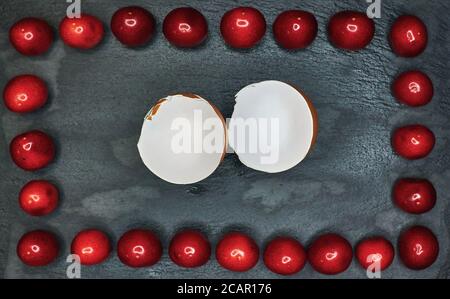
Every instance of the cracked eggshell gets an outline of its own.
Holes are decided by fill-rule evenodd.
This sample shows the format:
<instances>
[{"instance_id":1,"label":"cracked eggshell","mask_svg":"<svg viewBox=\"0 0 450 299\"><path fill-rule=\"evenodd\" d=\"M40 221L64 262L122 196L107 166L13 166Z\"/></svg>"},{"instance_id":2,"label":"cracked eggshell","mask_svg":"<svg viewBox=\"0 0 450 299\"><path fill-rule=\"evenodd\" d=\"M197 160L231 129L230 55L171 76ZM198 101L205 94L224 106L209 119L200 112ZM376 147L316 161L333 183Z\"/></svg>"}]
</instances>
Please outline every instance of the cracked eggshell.
<instances>
[{"instance_id":1,"label":"cracked eggshell","mask_svg":"<svg viewBox=\"0 0 450 299\"><path fill-rule=\"evenodd\" d=\"M244 165L256 170L271 173L276 173L288 170L302 161L310 151L316 140L318 128L317 113L311 102L301 91L290 85L279 81L265 81L249 85L240 90L235 97L236 104L229 124L228 131L229 144ZM267 132L263 132L261 125L256 133L249 134L248 125L253 121L263 125L263 119L267 120ZM258 149L251 151L249 145L254 144L256 139ZM278 120L278 128L272 126L273 120ZM260 146L260 142L273 145L268 147ZM244 135L238 132L247 131ZM275 148L278 143L278 149Z\"/></svg>"},{"instance_id":2,"label":"cracked eggshell","mask_svg":"<svg viewBox=\"0 0 450 299\"><path fill-rule=\"evenodd\" d=\"M137 147L143 162L150 171L165 181L176 184L189 184L198 182L206 178L214 172L219 165L225 155L227 143L225 122L219 110L206 100L196 94L177 94L159 100L150 110L145 117ZM213 138L213 149L204 147L205 143L209 144ZM188 144L187 151L180 148L181 144ZM199 112L202 116L199 124ZM189 131L183 131L188 125Z\"/></svg>"}]
</instances>

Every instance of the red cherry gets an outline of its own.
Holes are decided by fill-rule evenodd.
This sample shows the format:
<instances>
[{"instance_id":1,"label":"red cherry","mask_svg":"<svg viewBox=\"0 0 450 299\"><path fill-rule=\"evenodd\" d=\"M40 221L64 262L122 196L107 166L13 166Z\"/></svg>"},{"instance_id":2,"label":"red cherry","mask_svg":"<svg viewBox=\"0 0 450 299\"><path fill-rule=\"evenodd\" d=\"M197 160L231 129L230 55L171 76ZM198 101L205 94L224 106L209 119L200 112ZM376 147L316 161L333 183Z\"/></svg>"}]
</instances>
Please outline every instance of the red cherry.
<instances>
[{"instance_id":1,"label":"red cherry","mask_svg":"<svg viewBox=\"0 0 450 299\"><path fill-rule=\"evenodd\" d=\"M418 71L407 71L398 76L395 80L392 86L393 95L398 101L410 106L416 107L421 106L428 104L431 100L433 96L434 92L433 88L433 84L431 80L427 75L422 72Z\"/></svg>"},{"instance_id":2,"label":"red cherry","mask_svg":"<svg viewBox=\"0 0 450 299\"><path fill-rule=\"evenodd\" d=\"M167 40L173 45L177 47L190 48L198 46L206 39L208 32L208 25L206 19L200 12L193 8L189 7L184 7L180 8L177 8L171 11L165 18L163 24L163 32Z\"/></svg>"},{"instance_id":3,"label":"red cherry","mask_svg":"<svg viewBox=\"0 0 450 299\"><path fill-rule=\"evenodd\" d=\"M328 26L328 30L329 38L332 44L337 47L343 49L354 51L360 50L366 47L370 43L374 36L375 30L375 26L374 21L365 14L361 12L353 11L343 11L334 15L330 20Z\"/></svg>"},{"instance_id":4,"label":"red cherry","mask_svg":"<svg viewBox=\"0 0 450 299\"><path fill-rule=\"evenodd\" d=\"M340 273L346 270L350 266L352 259L352 247L347 240L337 234L329 233L318 237L310 246L308 250L308 259L312 267L317 271L323 274L331 275Z\"/></svg>"},{"instance_id":5,"label":"red cherry","mask_svg":"<svg viewBox=\"0 0 450 299\"><path fill-rule=\"evenodd\" d=\"M13 25L10 30L9 35L10 42L18 52L24 55L31 56L40 55L48 51L53 41L53 31L49 24L43 20L35 18L24 18Z\"/></svg>"},{"instance_id":6,"label":"red cherry","mask_svg":"<svg viewBox=\"0 0 450 299\"><path fill-rule=\"evenodd\" d=\"M71 244L71 254L77 254L80 258L80 263L84 265L93 265L101 263L107 259L110 253L111 249L110 241L107 235L101 231L94 229L88 229L80 232L76 235Z\"/></svg>"},{"instance_id":7,"label":"red cherry","mask_svg":"<svg viewBox=\"0 0 450 299\"><path fill-rule=\"evenodd\" d=\"M90 49L96 47L100 43L104 36L104 28L102 22L96 17L91 15L85 14L81 14L80 18L70 18L66 16L61 22L59 26L59 33L61 38L65 44L71 47L81 49Z\"/></svg>"},{"instance_id":8,"label":"red cherry","mask_svg":"<svg viewBox=\"0 0 450 299\"><path fill-rule=\"evenodd\" d=\"M182 267L190 268L197 267L204 265L209 260L211 252L211 248L208 239L201 233L197 231L193 230L185 230L176 234L172 239L169 248L169 255L172 261L176 264Z\"/></svg>"},{"instance_id":9,"label":"red cherry","mask_svg":"<svg viewBox=\"0 0 450 299\"><path fill-rule=\"evenodd\" d=\"M49 264L54 261L57 257L59 253L59 245L57 239L53 233L46 231L40 230L36 230L27 233L22 236L18 243L17 248L17 254L21 261L25 264L29 266L44 266Z\"/></svg>"},{"instance_id":10,"label":"red cherry","mask_svg":"<svg viewBox=\"0 0 450 299\"><path fill-rule=\"evenodd\" d=\"M13 112L22 113L31 112L40 108L47 102L48 96L48 91L46 83L38 77L33 75L21 75L15 77L9 81L4 90L3 96L6 107Z\"/></svg>"},{"instance_id":11,"label":"red cherry","mask_svg":"<svg viewBox=\"0 0 450 299\"><path fill-rule=\"evenodd\" d=\"M264 36L266 29L266 22L263 14L256 9L251 7L237 7L225 13L221 21L220 28L223 39L228 45L234 48L248 49L255 46Z\"/></svg>"},{"instance_id":12,"label":"red cherry","mask_svg":"<svg viewBox=\"0 0 450 299\"><path fill-rule=\"evenodd\" d=\"M393 196L395 204L403 210L409 213L418 214L424 213L430 211L434 206L436 202L436 191L432 184L428 180L424 179L405 178L397 181L395 185L394 184Z\"/></svg>"},{"instance_id":13,"label":"red cherry","mask_svg":"<svg viewBox=\"0 0 450 299\"><path fill-rule=\"evenodd\" d=\"M406 57L413 57L417 56L422 53L425 49L427 45L428 38L427 29L424 23L418 17L410 15L404 15L397 18L393 24L390 31L389 39L393 52L399 56Z\"/></svg>"},{"instance_id":14,"label":"red cherry","mask_svg":"<svg viewBox=\"0 0 450 299\"><path fill-rule=\"evenodd\" d=\"M216 250L216 258L219 264L224 268L232 271L239 272L247 271L254 267L257 263L259 258L259 250L255 241L245 234L237 232L232 232L223 236L217 245Z\"/></svg>"},{"instance_id":15,"label":"red cherry","mask_svg":"<svg viewBox=\"0 0 450 299\"><path fill-rule=\"evenodd\" d=\"M117 246L117 254L122 263L128 266L137 268L138 267L146 267L151 266L158 262L162 255L162 246L159 239L152 231L143 229L133 229L123 234L119 240Z\"/></svg>"},{"instance_id":16,"label":"red cherry","mask_svg":"<svg viewBox=\"0 0 450 299\"><path fill-rule=\"evenodd\" d=\"M317 35L318 25L315 16L309 12L298 10L290 10L281 13L276 19L273 25L273 31L274 37L280 46L287 49L303 49L309 46L314 40Z\"/></svg>"},{"instance_id":17,"label":"red cherry","mask_svg":"<svg viewBox=\"0 0 450 299\"><path fill-rule=\"evenodd\" d=\"M395 151L401 156L405 158L410 160L423 158L429 154L432 150L435 144L435 137L432 131L430 131L427 127L420 125L409 125L397 129L394 133L392 139L392 144Z\"/></svg>"},{"instance_id":18,"label":"red cherry","mask_svg":"<svg viewBox=\"0 0 450 299\"><path fill-rule=\"evenodd\" d=\"M120 9L115 12L111 20L111 29L116 38L123 44L130 47L142 46L150 41L154 34L155 28L155 20L152 14L144 8L136 6L131 6L129 7L125 7Z\"/></svg>"},{"instance_id":19,"label":"red cherry","mask_svg":"<svg viewBox=\"0 0 450 299\"><path fill-rule=\"evenodd\" d=\"M418 270L425 269L434 263L438 256L439 252L439 244L437 238L431 230L422 226L414 226L411 227L400 235L398 243L399 256L405 266L411 269Z\"/></svg>"},{"instance_id":20,"label":"red cherry","mask_svg":"<svg viewBox=\"0 0 450 299\"><path fill-rule=\"evenodd\" d=\"M55 156L55 147L52 138L42 131L34 130L16 136L10 143L10 153L13 160L17 166L25 170L31 171L40 169L46 166L51 162L52 162Z\"/></svg>"},{"instance_id":21,"label":"red cherry","mask_svg":"<svg viewBox=\"0 0 450 299\"><path fill-rule=\"evenodd\" d=\"M45 180L33 180L24 185L20 192L19 197L19 203L22 209L27 213L33 216L42 216L47 215L54 211L58 205L59 197L59 192L57 188L51 183Z\"/></svg>"},{"instance_id":22,"label":"red cherry","mask_svg":"<svg viewBox=\"0 0 450 299\"><path fill-rule=\"evenodd\" d=\"M265 250L264 255L264 262L268 269L275 273L283 275L291 275L296 273L303 269L307 259L305 250L301 244L296 240L292 238L288 237L278 237L270 241Z\"/></svg>"},{"instance_id":23,"label":"red cherry","mask_svg":"<svg viewBox=\"0 0 450 299\"><path fill-rule=\"evenodd\" d=\"M359 262L362 267L366 269L375 263L379 263L379 270L384 270L390 266L394 258L395 253L393 245L389 241L382 237L371 237L361 241L356 247L355 251L355 255Z\"/></svg>"}]
</instances>

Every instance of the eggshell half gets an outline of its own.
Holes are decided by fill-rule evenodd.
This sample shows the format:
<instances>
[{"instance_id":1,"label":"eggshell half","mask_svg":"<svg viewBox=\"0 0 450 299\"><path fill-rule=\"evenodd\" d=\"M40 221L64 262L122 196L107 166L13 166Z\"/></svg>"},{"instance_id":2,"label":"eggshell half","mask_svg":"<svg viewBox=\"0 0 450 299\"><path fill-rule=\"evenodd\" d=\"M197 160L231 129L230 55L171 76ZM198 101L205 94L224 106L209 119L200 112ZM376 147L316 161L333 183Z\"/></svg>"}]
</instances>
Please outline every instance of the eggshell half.
<instances>
[{"instance_id":1,"label":"eggshell half","mask_svg":"<svg viewBox=\"0 0 450 299\"><path fill-rule=\"evenodd\" d=\"M290 85L279 81L264 81L259 83L248 85L236 94L234 110L228 128L229 145L239 157L241 162L252 169L270 173L275 173L285 171L295 166L303 160L310 151L316 139L318 127L317 114L312 104L301 91ZM256 134L254 129L250 133L250 126L258 128Z\"/></svg>"},{"instance_id":2,"label":"eggshell half","mask_svg":"<svg viewBox=\"0 0 450 299\"><path fill-rule=\"evenodd\" d=\"M150 109L144 120L139 141L137 146L142 160L148 169L163 180L176 184L189 184L198 182L206 178L214 172L221 162L226 150L226 128L224 119L218 109L200 96L193 94L177 94L161 99Z\"/></svg>"}]
</instances>

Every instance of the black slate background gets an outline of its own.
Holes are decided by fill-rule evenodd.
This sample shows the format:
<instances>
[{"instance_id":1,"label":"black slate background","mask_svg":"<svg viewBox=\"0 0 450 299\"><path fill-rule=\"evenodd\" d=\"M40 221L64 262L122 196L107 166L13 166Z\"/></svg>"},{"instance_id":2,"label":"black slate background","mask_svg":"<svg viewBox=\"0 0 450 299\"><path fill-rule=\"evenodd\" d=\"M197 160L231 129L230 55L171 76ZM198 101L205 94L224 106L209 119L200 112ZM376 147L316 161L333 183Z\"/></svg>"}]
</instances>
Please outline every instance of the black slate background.
<instances>
[{"instance_id":1,"label":"black slate background","mask_svg":"<svg viewBox=\"0 0 450 299\"><path fill-rule=\"evenodd\" d=\"M7 33L11 25L24 16L44 17L55 29L65 14L66 1L2 0L0 4L0 86L4 86L9 78L22 73L34 73L47 80L51 93L51 103L39 112L23 116L14 114L0 106L0 274L6 278L64 278L69 243L76 233L84 228L97 227L109 232L114 242L128 229L138 226L150 227L159 233L166 248L174 232L183 227L193 226L205 231L214 245L225 231L239 229L250 233L261 247L274 235L285 233L297 237L305 244L324 231L340 232L354 244L367 235L382 234L395 243L400 231L413 224L427 225L438 235L441 248L439 258L433 266L423 271L412 271L402 266L397 256L391 267L382 274L387 278L446 278L450 276L449 233L450 156L448 151L450 131L449 77L450 33L450 1L383 0L382 18L376 21L376 36L368 48L358 53L349 53L333 48L326 39L326 22L333 13L346 9L365 10L368 4L363 0L343 1L320 0L290 1L213 1L121 0L83 1L83 11L99 16L107 26L114 11L123 6L133 4L147 7L158 20L158 34L152 43L145 48L133 50L122 47L108 29L104 42L95 50L83 52L68 48L58 39L48 55L36 58L22 57L9 45ZM256 172L243 166L235 155L229 155L211 177L195 185L178 186L167 183L152 175L140 161L136 146L144 115L158 98L180 91L191 91L210 99L228 118L232 112L235 93L245 85L267 79L286 81L299 86L313 101L318 111L320 127L317 145L309 157L294 169L275 175ZM220 37L218 25L224 12L237 5L253 5L263 12L270 25L282 10L300 8L315 13L320 26L318 37L308 50L288 53L277 46L269 30L260 46L248 51L235 51L226 47ZM122 266L114 252L108 261L100 265L82 269L82 278L268 278L279 277L266 270L262 262L248 273L233 273L220 268L214 258L204 267L192 270L181 269L172 264L165 251L162 261L153 267L137 270ZM172 48L161 34L161 21L170 10L188 4L201 10L209 21L210 37L202 47L191 51ZM9 141L17 134L30 129L42 129L54 136L58 146L58 158L49 168L33 173L24 172L14 165L8 154ZM398 58L390 50L386 37L390 25L397 16L404 13L419 15L428 26L430 39L428 48L423 55L413 59ZM420 176L428 178L434 183L439 195L437 206L429 213L419 216L408 215L393 206L390 195L393 182L401 176ZM59 234L64 251L56 263L41 269L23 266L14 252L17 241L24 232L39 228L47 228ZM437 136L437 147L427 159L410 162L397 157L391 150L390 135L394 127L417 122L429 126ZM423 69L433 79L436 92L433 102L424 108L410 109L395 102L390 93L390 82L395 75L411 68ZM51 179L62 191L61 207L54 214L43 218L32 218L21 211L17 202L18 191L29 179ZM335 278L365 278L365 272L353 261L351 268ZM323 278L308 265L296 278Z\"/></svg>"}]
</instances>

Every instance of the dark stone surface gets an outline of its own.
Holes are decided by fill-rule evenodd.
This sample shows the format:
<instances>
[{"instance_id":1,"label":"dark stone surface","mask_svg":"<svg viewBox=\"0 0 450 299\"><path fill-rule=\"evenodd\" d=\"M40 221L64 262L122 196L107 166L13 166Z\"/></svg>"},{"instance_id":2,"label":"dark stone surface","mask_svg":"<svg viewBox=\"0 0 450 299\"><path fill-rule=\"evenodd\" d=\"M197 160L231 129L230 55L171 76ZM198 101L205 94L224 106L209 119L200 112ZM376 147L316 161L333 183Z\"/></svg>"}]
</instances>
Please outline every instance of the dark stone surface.
<instances>
[{"instance_id":1,"label":"dark stone surface","mask_svg":"<svg viewBox=\"0 0 450 299\"><path fill-rule=\"evenodd\" d=\"M439 258L433 266L423 271L405 269L397 257L391 267L382 274L387 278L424 278L449 277L449 230L450 159L449 155L450 117L449 55L450 51L449 17L450 1L383 0L382 18L376 21L376 36L368 48L358 53L347 53L334 48L328 43L325 29L328 17L343 9L366 10L366 1L267 1L187 1L191 5L200 9L209 21L210 37L202 47L194 50L181 50L171 47L161 33L161 21L171 9L186 4L186 1L144 0L125 1L121 0L84 1L83 10L98 16L107 24L115 10L127 4L143 5L154 14L158 22L158 34L151 44L139 50L126 49L118 43L109 31L102 45L93 51L81 52L64 46L59 38L48 55L36 58L22 57L9 45L7 32L10 26L21 17L34 16L45 18L55 29L65 13L66 1L2 0L0 4L0 85L4 86L10 77L23 73L34 73L46 79L51 89L51 103L39 112L23 116L16 115L1 107L0 168L0 274L8 278L65 277L65 259L71 239L81 229L96 227L106 230L115 242L122 233L131 227L144 226L157 230L166 246L176 229L189 226L201 228L215 244L223 232L232 229L248 231L262 247L274 234L289 233L306 244L323 231L340 232L354 244L363 237L378 233L396 243L399 232L412 224L427 225L438 235L441 248ZM180 91L191 91L211 100L228 118L232 112L235 93L245 85L268 79L282 80L297 85L311 98L318 110L320 126L317 145L308 158L290 171L274 175L256 172L243 166L235 155L228 155L220 167L211 177L195 185L179 186L169 184L152 175L139 160L136 144L144 115L158 98ZM269 24L284 9L301 8L314 12L320 25L319 34L311 48L299 52L286 52L276 45L269 30L260 46L250 51L235 51L227 48L221 40L218 25L223 12L237 5L254 5L264 13ZM184 270L171 263L166 250L162 260L154 267L137 270L127 268L120 263L114 252L105 264L82 269L83 278L177 278L276 278L261 262L248 273L232 273L220 268L214 259L200 269ZM49 168L35 173L27 173L14 166L8 154L8 142L18 133L35 128L42 129L52 134L58 145L58 158ZM386 38L389 26L397 16L404 13L416 14L427 23L430 35L429 46L424 54L414 59L397 58L391 52ZM424 176L434 183L439 195L437 206L430 212L421 216L407 215L393 206L390 195L392 183L400 176ZM44 268L30 268L21 264L15 253L16 242L24 232L39 228L48 228L60 236L64 251L56 263ZM429 74L435 84L436 94L431 104L423 108L413 109L402 106L393 99L389 89L392 78L399 72L417 67ZM437 147L427 159L411 162L393 155L390 144L390 134L395 127L416 122L429 126L437 136ZM51 179L62 189L62 204L55 214L44 218L32 218L21 211L17 202L18 191L29 179ZM335 277L365 278L365 272L354 261L348 271ZM322 278L309 265L295 278Z\"/></svg>"}]
</instances>

